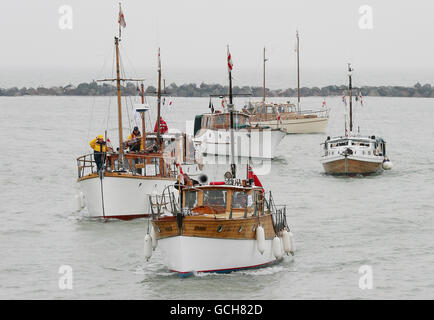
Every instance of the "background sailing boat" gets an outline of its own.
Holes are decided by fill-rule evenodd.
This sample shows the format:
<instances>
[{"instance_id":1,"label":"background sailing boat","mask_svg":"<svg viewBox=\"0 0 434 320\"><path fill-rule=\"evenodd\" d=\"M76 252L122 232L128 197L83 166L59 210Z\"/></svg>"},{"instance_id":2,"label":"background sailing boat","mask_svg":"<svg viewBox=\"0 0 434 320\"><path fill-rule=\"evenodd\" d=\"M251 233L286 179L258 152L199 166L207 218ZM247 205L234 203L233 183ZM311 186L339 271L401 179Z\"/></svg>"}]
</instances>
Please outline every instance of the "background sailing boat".
<instances>
[{"instance_id":1,"label":"background sailing boat","mask_svg":"<svg viewBox=\"0 0 434 320\"><path fill-rule=\"evenodd\" d=\"M300 80L299 37L298 30L296 36L297 42L296 46L297 60L297 106L291 103L266 103L266 88L265 84L266 72L265 65L268 60L265 55L265 48L264 46L263 59L263 97L261 102L251 103L245 108L251 113L251 122L254 124L269 126L272 128L280 128L287 133L325 133L327 127L329 114L328 109L323 105L323 110L318 111L306 110L302 111L300 101Z\"/></svg>"}]
</instances>

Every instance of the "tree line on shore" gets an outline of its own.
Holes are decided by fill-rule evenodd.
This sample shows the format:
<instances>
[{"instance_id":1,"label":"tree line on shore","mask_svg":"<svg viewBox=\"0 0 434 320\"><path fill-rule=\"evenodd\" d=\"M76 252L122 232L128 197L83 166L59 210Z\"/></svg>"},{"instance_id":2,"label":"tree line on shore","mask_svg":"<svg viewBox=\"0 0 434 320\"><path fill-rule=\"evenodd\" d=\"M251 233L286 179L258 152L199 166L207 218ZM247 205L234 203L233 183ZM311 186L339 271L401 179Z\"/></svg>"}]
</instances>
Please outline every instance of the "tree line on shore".
<instances>
[{"instance_id":1,"label":"tree line on shore","mask_svg":"<svg viewBox=\"0 0 434 320\"><path fill-rule=\"evenodd\" d=\"M45 87L29 88L24 87L20 88L15 87L6 89L0 89L0 96L104 96L117 95L116 86L106 83L100 84L94 81L89 83L81 83L77 86L71 85L46 88ZM407 97L434 97L434 88L429 84L422 85L419 82L412 87L398 86L370 86L354 87L353 94L357 95L360 93L364 96ZM210 84L202 83L198 85L194 83L179 85L172 83L165 90L166 95L178 97L207 97L211 95L225 95L228 91L228 86L223 86L219 84ZM327 97L325 96L340 96L347 92L347 86L330 85L321 88L317 87L313 87L309 88L305 87L300 88L300 95L305 97L310 96ZM263 88L254 86L236 86L232 89L234 94L249 94L255 97L259 97L263 95ZM267 97L290 97L297 96L297 88L289 88L287 89L267 89ZM122 95L129 96L134 96L140 94L138 87L135 83L129 82L121 89ZM152 95L156 93L156 88L152 86L148 86L145 91L145 95Z\"/></svg>"}]
</instances>

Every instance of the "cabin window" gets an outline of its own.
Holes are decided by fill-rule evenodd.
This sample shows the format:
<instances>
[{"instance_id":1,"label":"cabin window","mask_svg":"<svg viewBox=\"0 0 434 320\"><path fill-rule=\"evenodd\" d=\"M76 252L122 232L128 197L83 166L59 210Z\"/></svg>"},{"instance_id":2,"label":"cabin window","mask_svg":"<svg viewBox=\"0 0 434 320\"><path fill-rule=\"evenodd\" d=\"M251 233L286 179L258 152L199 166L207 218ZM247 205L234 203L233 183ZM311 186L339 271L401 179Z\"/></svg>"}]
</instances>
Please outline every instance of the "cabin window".
<instances>
[{"instance_id":1,"label":"cabin window","mask_svg":"<svg viewBox=\"0 0 434 320\"><path fill-rule=\"evenodd\" d=\"M371 151L368 151L368 155L371 155Z\"/></svg>"},{"instance_id":2,"label":"cabin window","mask_svg":"<svg viewBox=\"0 0 434 320\"><path fill-rule=\"evenodd\" d=\"M345 141L337 143L338 146L347 146L348 145L348 141Z\"/></svg>"},{"instance_id":3,"label":"cabin window","mask_svg":"<svg viewBox=\"0 0 434 320\"><path fill-rule=\"evenodd\" d=\"M226 124L226 117L223 113L222 115L215 116L214 118L214 122L215 126L221 126Z\"/></svg>"},{"instance_id":4,"label":"cabin window","mask_svg":"<svg viewBox=\"0 0 434 320\"><path fill-rule=\"evenodd\" d=\"M211 189L209 190L204 190L203 193L203 205L220 206L226 208L227 198L227 191L225 190Z\"/></svg>"},{"instance_id":5,"label":"cabin window","mask_svg":"<svg viewBox=\"0 0 434 320\"><path fill-rule=\"evenodd\" d=\"M233 116L234 126L242 124L241 123L241 119L240 115L235 115Z\"/></svg>"},{"instance_id":6,"label":"cabin window","mask_svg":"<svg viewBox=\"0 0 434 320\"><path fill-rule=\"evenodd\" d=\"M267 107L267 114L275 114L276 113L274 107Z\"/></svg>"},{"instance_id":7,"label":"cabin window","mask_svg":"<svg viewBox=\"0 0 434 320\"><path fill-rule=\"evenodd\" d=\"M198 204L198 202L197 191L187 191L185 194L185 207L189 208L193 208L197 206Z\"/></svg>"},{"instance_id":8,"label":"cabin window","mask_svg":"<svg viewBox=\"0 0 434 320\"><path fill-rule=\"evenodd\" d=\"M245 209L247 205L248 201L248 194L242 191L234 191L233 194L232 204L232 208L237 209Z\"/></svg>"},{"instance_id":9,"label":"cabin window","mask_svg":"<svg viewBox=\"0 0 434 320\"><path fill-rule=\"evenodd\" d=\"M277 108L279 113L284 113L285 111L286 113L285 108L284 106L280 106Z\"/></svg>"}]
</instances>

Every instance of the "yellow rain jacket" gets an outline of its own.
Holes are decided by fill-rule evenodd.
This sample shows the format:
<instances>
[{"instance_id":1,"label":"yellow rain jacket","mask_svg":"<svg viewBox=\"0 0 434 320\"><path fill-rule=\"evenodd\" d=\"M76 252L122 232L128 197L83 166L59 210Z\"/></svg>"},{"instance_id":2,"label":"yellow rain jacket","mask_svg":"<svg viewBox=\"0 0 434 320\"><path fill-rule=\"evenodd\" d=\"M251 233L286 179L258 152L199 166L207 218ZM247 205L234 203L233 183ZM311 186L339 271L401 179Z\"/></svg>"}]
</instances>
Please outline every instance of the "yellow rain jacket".
<instances>
[{"instance_id":1,"label":"yellow rain jacket","mask_svg":"<svg viewBox=\"0 0 434 320\"><path fill-rule=\"evenodd\" d=\"M97 142L97 138L95 138L89 143L92 149L97 152L107 152L106 142L100 143Z\"/></svg>"}]
</instances>

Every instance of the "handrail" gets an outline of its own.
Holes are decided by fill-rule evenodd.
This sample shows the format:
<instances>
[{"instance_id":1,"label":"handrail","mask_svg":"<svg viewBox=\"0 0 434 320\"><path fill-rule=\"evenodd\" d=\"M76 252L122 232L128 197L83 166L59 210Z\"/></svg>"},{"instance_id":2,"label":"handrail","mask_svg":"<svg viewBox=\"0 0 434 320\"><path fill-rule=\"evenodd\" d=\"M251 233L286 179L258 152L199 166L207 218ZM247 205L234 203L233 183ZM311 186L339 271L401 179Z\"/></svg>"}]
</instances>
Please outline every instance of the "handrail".
<instances>
[{"instance_id":1,"label":"handrail","mask_svg":"<svg viewBox=\"0 0 434 320\"><path fill-rule=\"evenodd\" d=\"M134 174L132 175L138 175L152 177L177 178L177 170L175 161L170 158L161 157L161 155L157 154L155 156L139 154L132 154L130 153L125 155L125 161L123 165L120 164L118 160L119 154L115 153L104 153L103 160L104 161L103 166L104 170L111 172L129 172ZM93 152L79 157L76 159L79 179L83 177L97 172L97 168Z\"/></svg>"}]
</instances>

